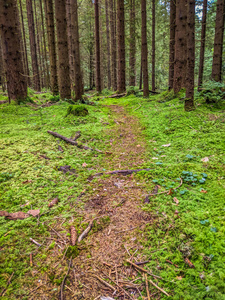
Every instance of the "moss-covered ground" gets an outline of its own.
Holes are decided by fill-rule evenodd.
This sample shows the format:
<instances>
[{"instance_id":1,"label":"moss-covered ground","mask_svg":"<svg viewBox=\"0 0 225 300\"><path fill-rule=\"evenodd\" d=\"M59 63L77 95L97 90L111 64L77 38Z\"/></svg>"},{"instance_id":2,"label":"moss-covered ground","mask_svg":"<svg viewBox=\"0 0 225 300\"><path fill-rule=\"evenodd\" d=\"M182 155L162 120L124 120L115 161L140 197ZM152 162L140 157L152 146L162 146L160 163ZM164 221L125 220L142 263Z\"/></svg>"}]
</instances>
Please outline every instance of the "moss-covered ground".
<instances>
[{"instance_id":1,"label":"moss-covered ground","mask_svg":"<svg viewBox=\"0 0 225 300\"><path fill-rule=\"evenodd\" d=\"M32 243L29 237L42 244L50 235L48 230L60 221L61 231L68 235L72 219L74 226L80 230L87 225L81 221L80 213L85 205L82 201L76 201L82 193L91 193L87 179L91 174L104 170L104 159L109 159L106 155L83 150L63 142L48 134L47 130L55 131L67 137L74 136L77 131L81 131L80 142L103 151L110 150L105 127L110 128L116 124L107 105L115 104L124 107L128 114L134 115L140 122L143 129L141 138L145 139L146 147L145 162L136 168L152 168L151 172L140 172L133 177L142 183L149 192L153 191L157 184L158 192L169 191L167 193L149 197L149 204L144 204L142 209L155 217L144 230L136 233L143 246L142 255L150 262L144 266L165 280L156 283L169 293L172 299L225 299L225 170L224 166L225 134L225 102L220 102L206 105L200 97L196 103L196 111L184 112L182 100L176 99L165 102L165 96L159 95L145 99L131 95L120 99L105 98L93 105L88 105L89 114L85 117L75 117L71 115L65 117L69 104L61 101L52 106L42 105L50 100L50 94L29 94L35 103L17 105L0 104L0 210L11 212L21 211L26 212L31 209L40 209L40 217L21 220L10 220L0 217L0 285L3 292L2 299L30 299L28 288L23 287L25 277L27 282L38 279L38 274L32 272L31 252L39 256L38 269L40 273L46 272L46 262L53 253L54 241L50 242L44 250L36 253L37 246ZM65 174L58 169L66 165L77 171ZM47 204L57 196L60 202L50 210ZM60 285L64 276L53 279ZM168 299L166 295L160 294L160 299ZM6 284L13 273L10 285ZM155 288L150 287L153 297ZM7 96L1 96L0 100L5 100ZM177 188L182 180L182 187ZM146 297L146 290L141 293Z\"/></svg>"}]
</instances>

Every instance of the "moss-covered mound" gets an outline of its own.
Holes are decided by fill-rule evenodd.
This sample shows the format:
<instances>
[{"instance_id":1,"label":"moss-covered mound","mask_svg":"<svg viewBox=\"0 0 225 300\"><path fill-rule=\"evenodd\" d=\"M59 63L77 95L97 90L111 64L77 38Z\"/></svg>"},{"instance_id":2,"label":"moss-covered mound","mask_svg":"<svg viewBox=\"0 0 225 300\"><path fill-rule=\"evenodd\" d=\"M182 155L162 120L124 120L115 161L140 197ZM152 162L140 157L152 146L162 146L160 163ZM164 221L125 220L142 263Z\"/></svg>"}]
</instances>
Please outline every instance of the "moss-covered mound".
<instances>
[{"instance_id":1,"label":"moss-covered mound","mask_svg":"<svg viewBox=\"0 0 225 300\"><path fill-rule=\"evenodd\" d=\"M67 115L71 114L75 116L87 116L88 114L88 110L85 105L70 105L67 110L67 112L66 116L69 116Z\"/></svg>"}]
</instances>

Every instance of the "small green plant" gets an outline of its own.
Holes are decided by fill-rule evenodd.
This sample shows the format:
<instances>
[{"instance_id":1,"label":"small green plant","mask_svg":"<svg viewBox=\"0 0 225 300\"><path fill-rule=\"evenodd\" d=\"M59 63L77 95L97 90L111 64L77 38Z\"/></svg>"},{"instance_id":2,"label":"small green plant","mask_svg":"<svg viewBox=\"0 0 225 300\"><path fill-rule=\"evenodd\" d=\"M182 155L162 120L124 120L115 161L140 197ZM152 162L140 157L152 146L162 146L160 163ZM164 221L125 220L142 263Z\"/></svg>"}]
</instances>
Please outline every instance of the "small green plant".
<instances>
[{"instance_id":1,"label":"small green plant","mask_svg":"<svg viewBox=\"0 0 225 300\"><path fill-rule=\"evenodd\" d=\"M49 100L52 102L58 102L60 100L60 96L58 95L53 95L49 97Z\"/></svg>"},{"instance_id":2,"label":"small green plant","mask_svg":"<svg viewBox=\"0 0 225 300\"><path fill-rule=\"evenodd\" d=\"M86 106L82 105L70 105L67 110L67 112L66 117L71 114L75 116L81 116L83 117L88 115L88 108L87 110Z\"/></svg>"}]
</instances>

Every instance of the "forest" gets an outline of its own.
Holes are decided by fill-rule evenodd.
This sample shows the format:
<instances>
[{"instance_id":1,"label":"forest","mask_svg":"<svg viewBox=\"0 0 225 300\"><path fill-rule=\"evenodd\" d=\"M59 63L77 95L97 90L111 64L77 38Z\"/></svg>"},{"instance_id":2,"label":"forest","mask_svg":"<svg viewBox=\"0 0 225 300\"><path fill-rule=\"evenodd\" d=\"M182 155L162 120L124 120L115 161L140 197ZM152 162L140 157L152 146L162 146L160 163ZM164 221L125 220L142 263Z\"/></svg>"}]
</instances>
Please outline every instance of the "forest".
<instances>
[{"instance_id":1,"label":"forest","mask_svg":"<svg viewBox=\"0 0 225 300\"><path fill-rule=\"evenodd\" d=\"M225 0L0 0L0 299L120 300L129 299L134 300L169 299L180 300L206 299L225 300L225 65L224 33L225 17Z\"/></svg>"}]
</instances>

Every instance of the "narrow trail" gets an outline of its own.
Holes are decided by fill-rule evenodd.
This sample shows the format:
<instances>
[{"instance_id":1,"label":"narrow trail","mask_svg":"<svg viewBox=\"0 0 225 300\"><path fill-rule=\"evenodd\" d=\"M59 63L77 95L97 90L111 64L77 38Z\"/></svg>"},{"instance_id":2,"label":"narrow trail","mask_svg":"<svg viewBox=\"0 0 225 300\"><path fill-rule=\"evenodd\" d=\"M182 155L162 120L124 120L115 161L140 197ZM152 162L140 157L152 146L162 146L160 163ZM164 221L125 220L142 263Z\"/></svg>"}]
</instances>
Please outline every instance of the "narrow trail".
<instances>
[{"instance_id":1,"label":"narrow trail","mask_svg":"<svg viewBox=\"0 0 225 300\"><path fill-rule=\"evenodd\" d=\"M130 257L131 253L136 252L136 258L140 261L144 260L138 240L138 235L141 236L141 231L152 219L151 215L143 211L140 207L143 203L146 192L131 175L127 176L114 175L104 179L99 178L97 183L91 183L94 194L86 203L85 211L86 219L91 219L95 217L110 216L110 224L102 230L90 235L86 240L86 251L82 251L78 257L73 260L74 274L71 271L71 276L70 280L77 299L96 299L101 296L120 297L117 299L137 299L143 287L129 282L127 277L131 277L134 279L137 274L135 270L129 266L125 268L124 263ZM109 133L113 138L111 141L111 150L112 154L104 162L105 170L130 169L137 169L142 165L145 159L145 145L143 139L141 139L141 126L135 118L126 114L124 108L117 106L110 106L115 116L116 125ZM111 290L107 286L100 282L99 278L106 280L110 278L120 285L121 280L127 284L127 295L121 288L117 287L115 291Z\"/></svg>"}]
</instances>

